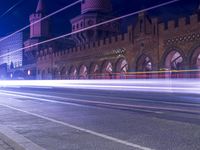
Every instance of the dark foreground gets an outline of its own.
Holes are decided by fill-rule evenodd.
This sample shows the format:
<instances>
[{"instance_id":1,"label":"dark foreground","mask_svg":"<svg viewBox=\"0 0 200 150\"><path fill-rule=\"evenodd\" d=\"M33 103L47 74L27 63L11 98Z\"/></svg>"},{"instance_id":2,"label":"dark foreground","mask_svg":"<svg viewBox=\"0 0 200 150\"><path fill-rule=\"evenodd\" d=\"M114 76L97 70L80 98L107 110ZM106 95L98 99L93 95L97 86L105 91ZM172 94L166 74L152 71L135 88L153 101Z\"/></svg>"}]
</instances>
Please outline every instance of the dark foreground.
<instances>
[{"instance_id":1,"label":"dark foreground","mask_svg":"<svg viewBox=\"0 0 200 150\"><path fill-rule=\"evenodd\" d=\"M37 88L33 89L29 88L14 88L12 89L0 88L0 123L29 139L38 145L48 150L153 150L200 150L200 96L192 94L158 93L114 91L62 89L55 88L43 89Z\"/></svg>"}]
</instances>

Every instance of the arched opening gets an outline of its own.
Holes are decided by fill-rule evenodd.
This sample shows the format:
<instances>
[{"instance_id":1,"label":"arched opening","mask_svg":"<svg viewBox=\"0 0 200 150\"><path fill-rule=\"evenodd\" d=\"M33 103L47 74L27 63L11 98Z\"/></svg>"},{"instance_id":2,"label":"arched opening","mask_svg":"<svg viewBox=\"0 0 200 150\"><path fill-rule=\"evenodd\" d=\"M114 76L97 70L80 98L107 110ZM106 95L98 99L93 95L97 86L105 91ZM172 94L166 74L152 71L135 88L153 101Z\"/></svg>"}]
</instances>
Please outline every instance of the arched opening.
<instances>
[{"instance_id":1,"label":"arched opening","mask_svg":"<svg viewBox=\"0 0 200 150\"><path fill-rule=\"evenodd\" d=\"M182 68L183 60L183 56L177 51L171 51L167 56L165 60L165 70L169 70L171 72L167 73L166 72L166 77L175 78L183 77L184 76L183 74L179 72L174 72L177 70L181 70Z\"/></svg>"},{"instance_id":2,"label":"arched opening","mask_svg":"<svg viewBox=\"0 0 200 150\"><path fill-rule=\"evenodd\" d=\"M79 79L87 79L88 77L88 70L86 66L85 65L81 65L80 69L79 70Z\"/></svg>"},{"instance_id":3,"label":"arched opening","mask_svg":"<svg viewBox=\"0 0 200 150\"><path fill-rule=\"evenodd\" d=\"M112 72L113 74L113 67L111 62L107 61L103 64L102 69L102 78L105 79L112 79L113 77Z\"/></svg>"},{"instance_id":4,"label":"arched opening","mask_svg":"<svg viewBox=\"0 0 200 150\"><path fill-rule=\"evenodd\" d=\"M139 72L140 71L141 72L152 71L152 63L149 57L145 55L143 55L139 57L136 64L136 71Z\"/></svg>"},{"instance_id":5,"label":"arched opening","mask_svg":"<svg viewBox=\"0 0 200 150\"><path fill-rule=\"evenodd\" d=\"M44 80L46 79L46 75L45 70L43 70L41 75L41 79Z\"/></svg>"},{"instance_id":6,"label":"arched opening","mask_svg":"<svg viewBox=\"0 0 200 150\"><path fill-rule=\"evenodd\" d=\"M198 68L197 74L197 78L200 78L200 55L199 53L197 60L197 64L196 62L197 66L197 70Z\"/></svg>"},{"instance_id":7,"label":"arched opening","mask_svg":"<svg viewBox=\"0 0 200 150\"><path fill-rule=\"evenodd\" d=\"M67 79L67 72L66 67L63 67L60 72L60 75L62 80Z\"/></svg>"},{"instance_id":8,"label":"arched opening","mask_svg":"<svg viewBox=\"0 0 200 150\"><path fill-rule=\"evenodd\" d=\"M100 78L99 73L99 65L95 64L92 64L90 68L90 73L89 78L92 79L99 79Z\"/></svg>"},{"instance_id":9,"label":"arched opening","mask_svg":"<svg viewBox=\"0 0 200 150\"><path fill-rule=\"evenodd\" d=\"M128 71L128 61L127 63L126 59L122 58L123 59L120 59L117 61L116 68L117 75L116 76L117 79L125 79L128 77L126 75Z\"/></svg>"},{"instance_id":10,"label":"arched opening","mask_svg":"<svg viewBox=\"0 0 200 150\"><path fill-rule=\"evenodd\" d=\"M183 62L183 58L181 54L177 51L171 51L167 56L165 60L165 68L171 70L180 70L181 68L181 66Z\"/></svg>"},{"instance_id":11,"label":"arched opening","mask_svg":"<svg viewBox=\"0 0 200 150\"><path fill-rule=\"evenodd\" d=\"M145 55L141 55L138 59L136 63L136 71L139 72L135 75L137 79L138 78L151 78L152 74L148 73L148 72L153 70L152 63L151 59L149 59L151 58Z\"/></svg>"},{"instance_id":12,"label":"arched opening","mask_svg":"<svg viewBox=\"0 0 200 150\"><path fill-rule=\"evenodd\" d=\"M69 71L69 79L73 79L71 80L76 79L77 79L77 71L76 67L72 66Z\"/></svg>"},{"instance_id":13,"label":"arched opening","mask_svg":"<svg viewBox=\"0 0 200 150\"><path fill-rule=\"evenodd\" d=\"M55 69L54 70L54 74L53 72L54 76L54 79L59 79L60 72L59 72L57 68Z\"/></svg>"},{"instance_id":14,"label":"arched opening","mask_svg":"<svg viewBox=\"0 0 200 150\"><path fill-rule=\"evenodd\" d=\"M196 71L192 71L190 74L190 77L193 78L200 78L200 47L197 49L196 49L192 55L190 62L191 60L190 64L191 62L191 69L194 69Z\"/></svg>"},{"instance_id":15,"label":"arched opening","mask_svg":"<svg viewBox=\"0 0 200 150\"><path fill-rule=\"evenodd\" d=\"M196 65L197 63L197 69L200 69L200 55L199 53L197 60Z\"/></svg>"}]
</instances>

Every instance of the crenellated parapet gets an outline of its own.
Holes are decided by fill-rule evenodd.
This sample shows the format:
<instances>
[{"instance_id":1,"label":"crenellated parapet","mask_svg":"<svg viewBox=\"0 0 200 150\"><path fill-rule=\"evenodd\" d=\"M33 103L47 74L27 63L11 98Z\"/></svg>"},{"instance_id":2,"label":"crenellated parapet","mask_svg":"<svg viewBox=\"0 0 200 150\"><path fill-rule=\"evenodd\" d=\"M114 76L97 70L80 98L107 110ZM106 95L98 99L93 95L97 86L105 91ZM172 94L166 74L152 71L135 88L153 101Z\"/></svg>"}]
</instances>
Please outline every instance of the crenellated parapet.
<instances>
[{"instance_id":1,"label":"crenellated parapet","mask_svg":"<svg viewBox=\"0 0 200 150\"><path fill-rule=\"evenodd\" d=\"M164 34L168 33L170 34L177 33L175 34L179 33L182 34L181 31L190 32L199 28L200 26L200 20L198 18L198 14L194 14L188 17L182 17L177 19L179 20L171 20L167 22L163 23L165 22L159 24L159 32L160 34Z\"/></svg>"},{"instance_id":2,"label":"crenellated parapet","mask_svg":"<svg viewBox=\"0 0 200 150\"><path fill-rule=\"evenodd\" d=\"M52 59L53 50L52 47L48 47L48 48L43 49L37 52L36 54L37 58L37 62L40 63L40 62L48 59Z\"/></svg>"},{"instance_id":3,"label":"crenellated parapet","mask_svg":"<svg viewBox=\"0 0 200 150\"><path fill-rule=\"evenodd\" d=\"M42 18L42 14L40 13L35 13L31 15L30 16L29 20L30 18L30 22L35 22L33 21L38 20Z\"/></svg>"},{"instance_id":4,"label":"crenellated parapet","mask_svg":"<svg viewBox=\"0 0 200 150\"><path fill-rule=\"evenodd\" d=\"M82 54L86 54L85 51L87 51L87 54L90 54L90 52L101 51L109 51L109 49L107 47L115 45L119 45L122 43L126 42L130 42L131 34L125 33L123 34L119 34L119 35L106 38L94 42L86 43L88 44L83 44L78 46L63 50L54 50L51 48L47 48L39 51L37 54L38 61L44 60L49 58L50 57L53 59L57 60L60 59L64 59L68 57L78 56L78 55Z\"/></svg>"}]
</instances>

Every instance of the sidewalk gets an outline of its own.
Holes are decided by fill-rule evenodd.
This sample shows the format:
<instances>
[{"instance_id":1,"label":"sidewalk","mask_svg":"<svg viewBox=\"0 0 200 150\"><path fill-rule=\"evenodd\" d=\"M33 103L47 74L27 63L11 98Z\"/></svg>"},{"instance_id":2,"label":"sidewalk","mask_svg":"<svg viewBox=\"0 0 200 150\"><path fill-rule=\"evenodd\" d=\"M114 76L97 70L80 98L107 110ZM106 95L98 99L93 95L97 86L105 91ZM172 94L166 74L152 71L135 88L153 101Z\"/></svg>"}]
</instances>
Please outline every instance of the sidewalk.
<instances>
[{"instance_id":1,"label":"sidewalk","mask_svg":"<svg viewBox=\"0 0 200 150\"><path fill-rule=\"evenodd\" d=\"M2 139L0 139L0 150L16 150L14 148Z\"/></svg>"},{"instance_id":2,"label":"sidewalk","mask_svg":"<svg viewBox=\"0 0 200 150\"><path fill-rule=\"evenodd\" d=\"M45 149L34 143L28 139L21 135L13 131L5 126L0 125L0 150L45 150Z\"/></svg>"}]
</instances>

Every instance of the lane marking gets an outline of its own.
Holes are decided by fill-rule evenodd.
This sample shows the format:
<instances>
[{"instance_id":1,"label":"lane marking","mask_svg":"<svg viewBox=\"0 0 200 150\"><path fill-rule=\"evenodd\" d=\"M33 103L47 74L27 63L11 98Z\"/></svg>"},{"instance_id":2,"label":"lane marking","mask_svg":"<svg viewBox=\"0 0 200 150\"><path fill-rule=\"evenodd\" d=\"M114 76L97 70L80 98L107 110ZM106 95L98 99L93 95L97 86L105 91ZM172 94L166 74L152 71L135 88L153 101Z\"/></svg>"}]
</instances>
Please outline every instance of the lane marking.
<instances>
[{"instance_id":1,"label":"lane marking","mask_svg":"<svg viewBox=\"0 0 200 150\"><path fill-rule=\"evenodd\" d=\"M172 102L160 101L156 100L144 99L134 99L136 98L132 99L128 98L112 97L109 97L101 95L97 95L96 97L96 95L80 94L74 94L71 93L67 95L76 96L87 96L91 97L106 98L112 99L125 100L130 101L145 102L152 102L164 104L176 105L185 106L189 106L200 107L200 104L199 103L195 104L186 103L180 102L182 103L176 102ZM51 98L57 98L65 100L69 99L71 97L65 98L58 96L52 96L41 94L35 94L27 92L25 93L20 92L16 92L10 91L0 90L0 92L4 92L18 94L25 95L27 94L33 96L41 96ZM54 93L56 92L53 92L50 94ZM61 94L63 94L62 92Z\"/></svg>"},{"instance_id":2,"label":"lane marking","mask_svg":"<svg viewBox=\"0 0 200 150\"><path fill-rule=\"evenodd\" d=\"M7 94L11 96L13 96L11 95L16 96L23 97L37 100L49 102L64 104L66 103L66 105L74 104L73 102L91 103L94 104L100 104L112 106L128 107L143 109L152 109L157 110L157 109L161 110L174 111L184 112L193 113L200 113L200 111L192 110L187 110L175 108L159 107L153 106L137 105L129 104L115 103L95 101L85 100L70 98L71 99L67 99L65 100L72 101L72 103L67 102L63 102L51 100L44 99L32 97L19 95L11 94ZM164 112L156 111L158 112L153 112L156 113L160 113L160 114ZM78 104L76 105L81 106L83 105L79 105Z\"/></svg>"},{"instance_id":3,"label":"lane marking","mask_svg":"<svg viewBox=\"0 0 200 150\"><path fill-rule=\"evenodd\" d=\"M80 106L84 106L82 105L72 103L75 102L88 103L95 104L99 104L112 106L123 107L135 108L144 109L162 110L169 111L176 111L186 113L198 113L199 115L200 111L200 110L192 110L176 108L163 107L157 106L153 106L137 105L129 104L115 103L95 101L85 100L71 98L67 100L72 102L71 103L67 102L64 102L52 100L42 99L33 97L25 96L15 94L1 93L5 95L16 96L26 98L38 100L43 101L55 103L70 105ZM157 111L155 112L153 113L162 113L164 112Z\"/></svg>"},{"instance_id":4,"label":"lane marking","mask_svg":"<svg viewBox=\"0 0 200 150\"><path fill-rule=\"evenodd\" d=\"M64 104L67 103L69 105L74 102L88 103L93 104L99 104L113 106L124 107L144 109L162 110L169 111L175 111L185 113L198 113L199 115L200 111L196 110L190 110L175 108L163 107L153 106L137 105L129 104L115 103L95 101L85 100L71 98L69 99L65 99L67 100L71 102L71 103L64 102L51 100L42 99L33 97L19 95L3 93L2 91L2 94L7 95L5 94L12 96L24 97L26 98L38 100L49 102ZM157 111L155 112L153 113L162 113L164 112Z\"/></svg>"},{"instance_id":5,"label":"lane marking","mask_svg":"<svg viewBox=\"0 0 200 150\"><path fill-rule=\"evenodd\" d=\"M112 141L118 143L128 146L132 147L133 148L137 148L143 150L153 150L153 149L146 147L136 144L123 140L113 137L97 132L87 129L77 126L64 122L51 118L47 117L34 113L27 111L17 108L4 104L0 104L1 106L6 107L10 109L22 112L39 118L50 121L51 122L52 122L66 126L70 128L71 128L87 133L95 136L100 137L104 139Z\"/></svg>"},{"instance_id":6,"label":"lane marking","mask_svg":"<svg viewBox=\"0 0 200 150\"><path fill-rule=\"evenodd\" d=\"M31 99L41 101L55 103L61 104L70 105L76 106L83 107L83 105L73 103L65 102L57 101L53 100L49 100L41 98L26 96L14 94L12 94L0 92L1 94L9 96L15 96L23 98Z\"/></svg>"},{"instance_id":7,"label":"lane marking","mask_svg":"<svg viewBox=\"0 0 200 150\"><path fill-rule=\"evenodd\" d=\"M1 92L1 94L9 96L11 96L25 98L31 99L39 101L43 101L48 102L60 104L76 106L81 107L89 107L85 105L88 103L91 104L95 104L99 105L98 104L117 107L124 107L128 108L126 107L132 108L137 111L140 111L150 113L162 114L164 113L160 111L146 110L144 108L140 107L136 107L136 105L129 105L113 103L99 102L98 100L98 102L86 100L74 99L66 99L64 100L72 101L71 103L69 102L64 102L53 100L49 100L42 98L28 96L13 94L5 93ZM78 102L85 103L83 104L75 104L76 101L76 103ZM91 105L90 107L92 107ZM93 107L95 107L94 105Z\"/></svg>"}]
</instances>

